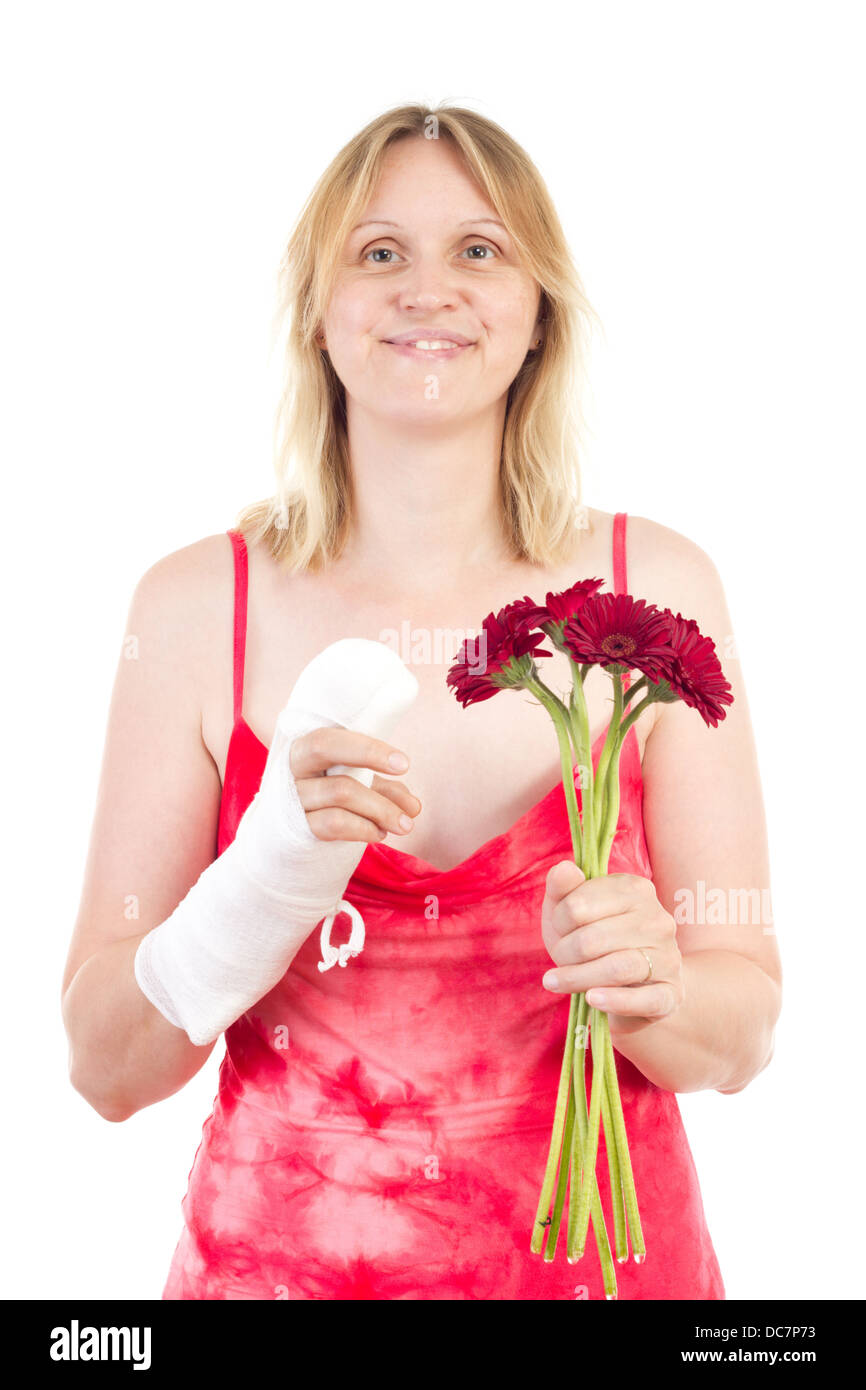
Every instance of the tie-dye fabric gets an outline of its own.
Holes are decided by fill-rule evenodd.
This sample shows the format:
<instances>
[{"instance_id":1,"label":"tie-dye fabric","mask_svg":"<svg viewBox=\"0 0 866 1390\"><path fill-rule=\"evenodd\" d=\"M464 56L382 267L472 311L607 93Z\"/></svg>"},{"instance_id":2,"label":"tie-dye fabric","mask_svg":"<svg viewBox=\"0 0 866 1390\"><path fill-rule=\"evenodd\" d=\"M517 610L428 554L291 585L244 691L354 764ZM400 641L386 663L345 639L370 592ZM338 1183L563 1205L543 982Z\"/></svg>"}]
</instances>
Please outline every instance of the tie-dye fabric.
<instances>
[{"instance_id":1,"label":"tie-dye fabric","mask_svg":"<svg viewBox=\"0 0 866 1390\"><path fill-rule=\"evenodd\" d=\"M560 782L516 823L446 872L386 843L368 845L344 896L360 910L366 926L366 948L345 967L319 972L319 932L309 938L278 985L227 1030L218 1093L193 1162L182 1207L184 1224L162 1295L163 1299L604 1299L602 1276L592 1231L582 1261L566 1263L563 1237L553 1263L529 1251L530 1239L548 1149L570 1000L540 985L551 962L541 939L540 914L547 871L572 853L563 787ZM675 1094L657 1087L619 1053L615 1055L647 1253L645 1263L615 1265L621 1299L725 1299L724 1285L705 1218L698 1180ZM218 848L225 849L261 779L268 751L241 717L243 630L236 645L236 718L227 758ZM652 876L642 821L642 774L634 729L623 748L621 811L608 871ZM608 1171L603 1136L596 1170L612 1240ZM236 619L245 625L245 563L238 580ZM331 932L334 943L348 938L349 920L342 915ZM234 542L236 561L245 562L245 548Z\"/></svg>"}]
</instances>

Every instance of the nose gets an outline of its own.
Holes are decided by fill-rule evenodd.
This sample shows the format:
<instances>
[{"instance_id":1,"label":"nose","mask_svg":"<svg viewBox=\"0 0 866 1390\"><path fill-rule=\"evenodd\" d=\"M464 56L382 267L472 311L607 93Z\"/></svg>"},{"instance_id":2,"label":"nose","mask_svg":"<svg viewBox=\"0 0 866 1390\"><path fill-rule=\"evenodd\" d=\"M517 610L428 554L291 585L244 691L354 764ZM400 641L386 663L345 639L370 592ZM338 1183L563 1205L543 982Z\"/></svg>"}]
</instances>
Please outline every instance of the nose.
<instances>
[{"instance_id":1,"label":"nose","mask_svg":"<svg viewBox=\"0 0 866 1390\"><path fill-rule=\"evenodd\" d=\"M439 290L431 288L418 288L413 290L405 289L399 294L399 306L401 310L414 310L420 312L428 311L432 314L446 307L454 306L457 301L456 295L443 288Z\"/></svg>"},{"instance_id":2,"label":"nose","mask_svg":"<svg viewBox=\"0 0 866 1390\"><path fill-rule=\"evenodd\" d=\"M438 260L421 258L413 265L399 287L398 302L400 309L434 312L458 304L459 298L455 272Z\"/></svg>"}]
</instances>

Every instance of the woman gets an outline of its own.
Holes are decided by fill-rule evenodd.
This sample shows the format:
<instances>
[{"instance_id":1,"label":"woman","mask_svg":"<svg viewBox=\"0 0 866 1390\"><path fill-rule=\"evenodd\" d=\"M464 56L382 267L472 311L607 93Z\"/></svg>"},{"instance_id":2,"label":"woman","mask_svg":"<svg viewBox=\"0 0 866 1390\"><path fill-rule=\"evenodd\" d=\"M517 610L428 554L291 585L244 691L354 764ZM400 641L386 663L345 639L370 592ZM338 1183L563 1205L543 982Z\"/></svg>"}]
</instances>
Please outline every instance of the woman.
<instances>
[{"instance_id":1,"label":"woman","mask_svg":"<svg viewBox=\"0 0 866 1390\"><path fill-rule=\"evenodd\" d=\"M194 1161L164 1298L509 1299L604 1297L594 1240L579 1265L544 1261L528 1248L548 1147L570 992L597 988L609 1017L647 1251L646 1263L617 1266L620 1298L725 1298L675 1092L706 1089L737 1093L770 1061L782 979L775 937L760 923L674 920L681 889L768 889L768 857L756 757L722 584L701 548L660 523L579 507L573 408L589 310L546 188L525 153L497 126L466 109L402 107L375 119L335 159L308 200L283 262L289 362L275 497L242 513L237 530L203 539L157 562L136 586L128 624L139 659L119 663L82 901L63 982L72 1085L106 1118L117 1122L179 1090L210 1055L150 1003L134 977L135 952L232 841L262 779L269 734L301 670L327 645L347 636L397 642L421 689L393 744L381 742L372 786L323 773L335 763L363 767L371 744L347 729L325 728L295 741L290 769L316 839L367 842L345 895L364 915L368 945L346 970L318 971L319 939L313 931L276 985L228 1026L218 1095ZM556 738L545 710L514 692L462 710L444 681L462 636L515 597L559 592L587 576L690 616L716 643L735 702L713 731L681 703L650 706L623 748L621 814L607 877L586 883L573 864ZM585 686L597 754L610 711L608 677L593 670ZM411 786L388 769L393 747L407 755ZM544 667L548 684L568 682L558 652ZM610 1211L604 1160L597 1167L603 1206Z\"/></svg>"}]
</instances>

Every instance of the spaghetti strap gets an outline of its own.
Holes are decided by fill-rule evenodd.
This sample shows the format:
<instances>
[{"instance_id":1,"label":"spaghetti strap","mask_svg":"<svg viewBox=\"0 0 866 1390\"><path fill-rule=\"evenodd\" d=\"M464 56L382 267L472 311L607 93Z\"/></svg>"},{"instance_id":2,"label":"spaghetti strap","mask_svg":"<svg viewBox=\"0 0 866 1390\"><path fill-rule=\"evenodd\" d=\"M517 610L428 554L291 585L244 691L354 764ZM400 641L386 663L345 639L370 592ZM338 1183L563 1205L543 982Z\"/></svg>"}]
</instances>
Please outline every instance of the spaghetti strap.
<instances>
[{"instance_id":1,"label":"spaghetti strap","mask_svg":"<svg viewBox=\"0 0 866 1390\"><path fill-rule=\"evenodd\" d=\"M237 725L241 718L242 710L247 614L248 580L248 557L245 539L240 531L230 529L227 533L231 540L233 550L235 583L234 594L233 682L233 724Z\"/></svg>"},{"instance_id":2,"label":"spaghetti strap","mask_svg":"<svg viewBox=\"0 0 866 1390\"><path fill-rule=\"evenodd\" d=\"M614 515L613 530L613 566L614 594L627 593L626 533L627 513L619 512Z\"/></svg>"},{"instance_id":3,"label":"spaghetti strap","mask_svg":"<svg viewBox=\"0 0 866 1390\"><path fill-rule=\"evenodd\" d=\"M613 574L614 594L627 594L627 562L626 533L627 513L619 512L614 515L613 528ZM630 673L626 672L623 676L623 692L627 691L630 686Z\"/></svg>"}]
</instances>

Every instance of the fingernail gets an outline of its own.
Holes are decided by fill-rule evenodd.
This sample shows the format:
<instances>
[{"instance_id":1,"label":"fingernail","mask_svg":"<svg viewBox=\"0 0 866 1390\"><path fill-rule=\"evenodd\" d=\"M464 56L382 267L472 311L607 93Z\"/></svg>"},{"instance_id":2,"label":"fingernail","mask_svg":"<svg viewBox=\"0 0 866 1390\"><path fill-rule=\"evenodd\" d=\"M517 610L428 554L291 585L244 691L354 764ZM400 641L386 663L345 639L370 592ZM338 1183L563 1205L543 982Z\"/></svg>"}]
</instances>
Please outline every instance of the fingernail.
<instances>
[{"instance_id":1,"label":"fingernail","mask_svg":"<svg viewBox=\"0 0 866 1390\"><path fill-rule=\"evenodd\" d=\"M399 823L403 830L408 831L412 829L414 824L411 818L405 814L400 814Z\"/></svg>"},{"instance_id":2,"label":"fingernail","mask_svg":"<svg viewBox=\"0 0 866 1390\"><path fill-rule=\"evenodd\" d=\"M395 752L389 755L388 762L390 767L397 771L405 771L408 767L408 759L404 754Z\"/></svg>"},{"instance_id":3,"label":"fingernail","mask_svg":"<svg viewBox=\"0 0 866 1390\"><path fill-rule=\"evenodd\" d=\"M593 990L586 993L586 1001L592 1006L602 1006L606 1001L607 996L603 991Z\"/></svg>"},{"instance_id":4,"label":"fingernail","mask_svg":"<svg viewBox=\"0 0 866 1390\"><path fill-rule=\"evenodd\" d=\"M552 989L558 988L559 982L559 978L556 971L550 971L543 976L542 983L545 988Z\"/></svg>"}]
</instances>

